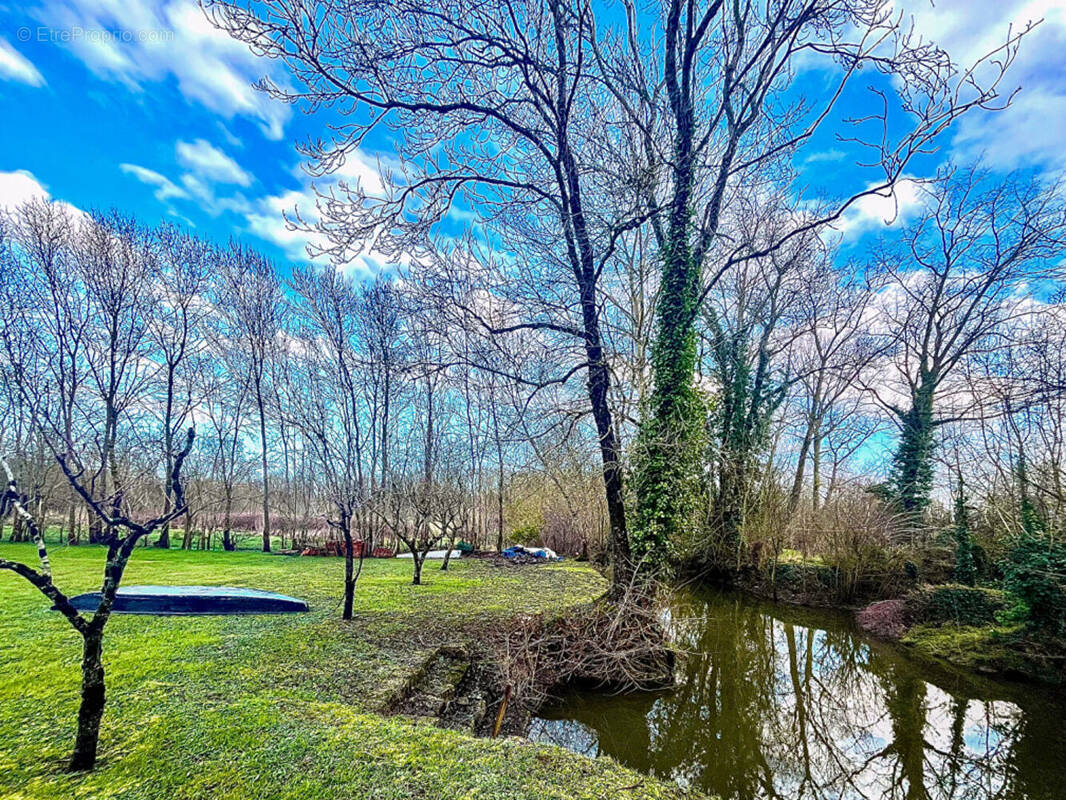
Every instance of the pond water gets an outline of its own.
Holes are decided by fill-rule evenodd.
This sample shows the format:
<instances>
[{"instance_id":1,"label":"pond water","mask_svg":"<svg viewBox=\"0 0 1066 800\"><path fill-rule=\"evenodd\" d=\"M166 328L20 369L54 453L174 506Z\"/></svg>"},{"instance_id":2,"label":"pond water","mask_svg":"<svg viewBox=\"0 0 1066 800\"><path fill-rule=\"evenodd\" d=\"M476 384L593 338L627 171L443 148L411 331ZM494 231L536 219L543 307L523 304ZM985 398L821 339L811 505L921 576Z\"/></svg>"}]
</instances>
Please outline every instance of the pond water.
<instances>
[{"instance_id":1,"label":"pond water","mask_svg":"<svg viewBox=\"0 0 1066 800\"><path fill-rule=\"evenodd\" d=\"M635 769L729 800L990 800L1066 800L1066 701L1055 689L996 682L912 661L893 647L864 637L849 615L765 603L734 593L693 591L680 594L667 617L677 643L689 653L679 667L679 687L669 693L617 695L576 690L541 711L529 736L591 756L605 755Z\"/></svg>"}]
</instances>

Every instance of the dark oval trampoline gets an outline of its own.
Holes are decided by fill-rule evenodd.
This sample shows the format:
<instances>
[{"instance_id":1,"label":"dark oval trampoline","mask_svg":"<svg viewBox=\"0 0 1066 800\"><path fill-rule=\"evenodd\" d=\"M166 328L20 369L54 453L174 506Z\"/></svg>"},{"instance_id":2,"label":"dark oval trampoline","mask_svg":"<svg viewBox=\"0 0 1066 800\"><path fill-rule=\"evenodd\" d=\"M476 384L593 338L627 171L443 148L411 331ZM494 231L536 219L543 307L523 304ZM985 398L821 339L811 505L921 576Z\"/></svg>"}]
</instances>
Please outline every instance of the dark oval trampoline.
<instances>
[{"instance_id":1,"label":"dark oval trampoline","mask_svg":"<svg viewBox=\"0 0 1066 800\"><path fill-rule=\"evenodd\" d=\"M305 601L278 593L254 589L219 586L154 586L126 586L118 589L112 611L116 613L170 615L268 614L306 612L308 608ZM71 598L72 605L78 610L95 611L101 599L101 592L89 592Z\"/></svg>"}]
</instances>

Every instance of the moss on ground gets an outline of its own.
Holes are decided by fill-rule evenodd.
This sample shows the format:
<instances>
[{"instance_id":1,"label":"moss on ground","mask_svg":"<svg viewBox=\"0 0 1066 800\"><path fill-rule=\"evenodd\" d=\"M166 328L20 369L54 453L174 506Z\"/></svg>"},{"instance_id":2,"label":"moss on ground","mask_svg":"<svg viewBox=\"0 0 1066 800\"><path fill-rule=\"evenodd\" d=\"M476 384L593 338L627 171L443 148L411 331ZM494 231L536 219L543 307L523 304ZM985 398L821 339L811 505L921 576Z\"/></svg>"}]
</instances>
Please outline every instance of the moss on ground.
<instances>
[{"instance_id":1,"label":"moss on ground","mask_svg":"<svg viewBox=\"0 0 1066 800\"><path fill-rule=\"evenodd\" d=\"M602 593L604 582L591 568L569 563L518 570L461 560L444 573L427 566L424 587L410 586L410 564L401 560L367 561L356 595L356 619L347 624L338 618L343 561L234 553L142 550L134 554L124 584L222 584L280 591L307 599L311 613L298 615L223 617L115 616L108 625L105 642L108 695L98 769L89 775L70 775L63 770L73 741L79 679L80 638L33 587L17 576L0 572L0 796L8 798L113 798L179 800L262 798L427 798L681 798L679 789L623 768L608 759L589 760L554 747L514 740L486 741L380 713L438 645L466 641L522 612L562 613ZM58 585L71 594L97 589L105 553L98 547L55 548L52 557ZM33 562L33 545L1 544L0 556Z\"/></svg>"},{"instance_id":2,"label":"moss on ground","mask_svg":"<svg viewBox=\"0 0 1066 800\"><path fill-rule=\"evenodd\" d=\"M1029 636L1022 626L993 624L976 626L945 623L941 624L920 624L909 628L900 641L918 656L947 662L953 665L989 675L997 675L1019 679L1061 683L1066 679L1061 666L1062 643L1036 640Z\"/></svg>"}]
</instances>

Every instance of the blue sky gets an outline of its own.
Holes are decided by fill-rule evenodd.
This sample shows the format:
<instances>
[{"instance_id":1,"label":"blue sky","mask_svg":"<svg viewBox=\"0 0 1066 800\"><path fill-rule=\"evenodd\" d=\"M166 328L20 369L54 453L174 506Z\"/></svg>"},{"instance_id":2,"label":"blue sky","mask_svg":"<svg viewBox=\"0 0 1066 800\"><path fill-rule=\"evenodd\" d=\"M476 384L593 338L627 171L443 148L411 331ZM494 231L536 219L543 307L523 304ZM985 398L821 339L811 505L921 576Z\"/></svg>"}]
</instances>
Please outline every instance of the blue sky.
<instances>
[{"instance_id":1,"label":"blue sky","mask_svg":"<svg viewBox=\"0 0 1066 800\"><path fill-rule=\"evenodd\" d=\"M0 206L41 191L82 208L115 207L151 222L165 217L182 222L214 241L237 235L281 261L303 258L304 238L285 230L281 214L298 206L306 213L314 208L310 178L302 173L295 143L324 133L324 117L310 118L253 90L252 81L266 74L281 82L289 80L278 64L255 58L241 45L214 31L192 0L132 3L119 0L45 0L25 5L0 6ZM946 137L940 154L915 169L926 172L945 157L972 158L982 153L993 168L1059 169L1066 161L1066 0L1034 0L1027 2L972 0L909 0L897 4L926 37L942 43L962 62L1005 35L1010 24L1045 19L1025 47L1008 83L1024 87L1013 108L995 118L973 116ZM854 169L828 136L803 156L812 175L829 181ZM379 140L344 167L345 177L375 184L378 160L390 157L387 141ZM893 203L871 200L851 214L846 224L853 238L878 229ZM864 96L856 91L840 115L856 113ZM909 197L904 188L900 198L905 216Z\"/></svg>"},{"instance_id":2,"label":"blue sky","mask_svg":"<svg viewBox=\"0 0 1066 800\"><path fill-rule=\"evenodd\" d=\"M145 3L135 11L106 2L59 2L21 8L0 5L0 190L0 206L41 190L83 209L116 207L151 222L165 217L187 225L208 238L221 241L237 235L281 261L303 258L303 238L286 231L281 211L309 211L314 199L294 143L321 133L325 119L305 117L292 107L269 99L252 88L252 82L267 73L283 81L278 65L253 57L244 47L212 29L195 2ZM374 182L378 155L370 152L345 166L346 177Z\"/></svg>"}]
</instances>

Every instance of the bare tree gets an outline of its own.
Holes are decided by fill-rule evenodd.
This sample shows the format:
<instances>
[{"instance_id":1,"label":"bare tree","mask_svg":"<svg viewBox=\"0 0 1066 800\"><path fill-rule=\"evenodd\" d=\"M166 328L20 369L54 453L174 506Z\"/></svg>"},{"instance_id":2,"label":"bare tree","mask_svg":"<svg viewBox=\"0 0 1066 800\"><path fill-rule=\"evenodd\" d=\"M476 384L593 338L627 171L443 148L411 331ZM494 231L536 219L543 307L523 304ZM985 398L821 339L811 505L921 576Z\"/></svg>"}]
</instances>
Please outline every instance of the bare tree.
<instances>
[{"instance_id":1,"label":"bare tree","mask_svg":"<svg viewBox=\"0 0 1066 800\"><path fill-rule=\"evenodd\" d=\"M270 553L271 541L269 442L267 434L267 409L268 393L266 383L269 360L273 357L281 324L282 295L279 279L271 262L252 250L233 244L221 260L222 289L219 303L228 324L226 334L231 341L245 349L250 369L250 381L259 421L259 443L261 451L262 513L262 550Z\"/></svg>"},{"instance_id":2,"label":"bare tree","mask_svg":"<svg viewBox=\"0 0 1066 800\"><path fill-rule=\"evenodd\" d=\"M468 522L470 513L470 493L462 476L453 467L449 474L439 480L436 492L436 524L446 551L441 566L442 571L448 570L452 554L458 540L462 536Z\"/></svg>"},{"instance_id":3,"label":"bare tree","mask_svg":"<svg viewBox=\"0 0 1066 800\"><path fill-rule=\"evenodd\" d=\"M817 235L810 232L759 258L747 260L723 276L707 298L702 316L701 342L704 352L700 366L709 380L714 401L709 416L711 472L710 531L715 540L706 552L713 555L710 566L739 565L744 519L755 495L758 461L767 451L773 421L793 384L800 379L794 360L796 346L804 331L799 300L814 275L825 268L830 255ZM791 228L791 215L777 211L773 204L745 203L746 218L736 226L739 236L755 247L780 236L781 227Z\"/></svg>"},{"instance_id":4,"label":"bare tree","mask_svg":"<svg viewBox=\"0 0 1066 800\"><path fill-rule=\"evenodd\" d=\"M910 514L922 511L928 503L933 474L933 449L937 427L967 415L974 398L964 391L949 397L945 390L956 369L977 352L1006 347L1012 323L1032 312L1018 288L1060 275L1058 259L1066 234L1066 208L1060 184L1045 185L1018 175L1003 181L974 167L953 172L922 191L926 206L917 222L906 229L897 245L887 245L874 262L889 280L881 295L884 332L892 341L892 368L897 380L888 386L871 384L872 391L895 417L901 436L893 463L892 486L901 508Z\"/></svg>"},{"instance_id":5,"label":"bare tree","mask_svg":"<svg viewBox=\"0 0 1066 800\"><path fill-rule=\"evenodd\" d=\"M407 547L413 560L412 585L421 585L423 566L429 552L440 542L441 532L436 519L438 506L437 497L437 488L433 482L418 478L399 478L392 481L389 486L379 488L369 507L371 511L391 535Z\"/></svg>"},{"instance_id":6,"label":"bare tree","mask_svg":"<svg viewBox=\"0 0 1066 800\"><path fill-rule=\"evenodd\" d=\"M121 492L101 501L79 480L82 471L67 461L65 451L56 454L56 460L70 484L89 508L100 520L107 548L107 556L98 606L91 617L82 616L72 605L69 599L55 584L40 522L27 508L27 502L6 462L0 458L7 482L0 506L0 515L11 509L23 519L37 547L40 568L0 558L0 567L22 576L51 601L83 639L81 702L79 707L77 733L69 768L76 771L91 770L96 764L100 725L105 706L105 678L102 658L104 629L110 617L116 595L125 570L138 542L148 537L187 510L181 473L183 463L193 445L194 433L190 428L184 448L172 460L171 484L174 488L174 506L168 513L141 523L134 521L125 509Z\"/></svg>"},{"instance_id":7,"label":"bare tree","mask_svg":"<svg viewBox=\"0 0 1066 800\"><path fill-rule=\"evenodd\" d=\"M370 404L368 424L370 429L369 442L370 455L369 482L371 492L388 483L390 472L390 453L394 433L392 425L396 410L394 405L403 368L404 352L401 300L396 288L388 281L380 277L364 285L357 309L363 342L364 358L362 369ZM367 529L368 545L372 550L374 542L374 525Z\"/></svg>"},{"instance_id":8,"label":"bare tree","mask_svg":"<svg viewBox=\"0 0 1066 800\"><path fill-rule=\"evenodd\" d=\"M163 455L169 459L174 454L174 438L184 428L196 399L191 395L195 384L188 372L189 364L197 358L205 345L203 325L210 310L207 293L211 265L216 260L209 257L209 249L206 244L170 225L163 225L155 231L153 277L160 289L158 312L152 316L149 325L150 335L158 353L164 375L162 405ZM173 488L168 483L171 473L169 463L165 472L163 516L168 515L172 502ZM170 546L169 525L164 525L155 546L165 548Z\"/></svg>"},{"instance_id":9,"label":"bare tree","mask_svg":"<svg viewBox=\"0 0 1066 800\"><path fill-rule=\"evenodd\" d=\"M260 54L284 60L302 86L291 91L268 81L261 85L271 95L315 109L343 101L353 113L332 140L306 149L318 174L327 174L342 166L371 130L388 125L396 139L402 169L380 197L369 197L361 186L345 186L341 195L323 196L315 229L329 242L323 249L339 264L353 259L369 243L392 259L425 251L433 224L448 213L457 197L466 196L504 231L510 247L520 247L558 281L570 281L570 296L550 317L524 318L495 331L537 330L561 335L580 348L581 358L564 376L586 371L588 400L601 453L617 590L628 584L631 571L619 440L608 400L611 380L600 325L599 276L621 233L639 223L638 200L614 193L611 202L588 204L609 155L602 110L590 100L596 93L587 43L592 21L588 6L573 8L556 1L518 5L505 2L463 6L450 3L403 2L382 6L328 2L309 17L299 2L276 0L251 11L236 4L214 2L207 8L213 22ZM465 135L476 126L481 140L494 142L487 149Z\"/></svg>"},{"instance_id":10,"label":"bare tree","mask_svg":"<svg viewBox=\"0 0 1066 800\"><path fill-rule=\"evenodd\" d=\"M288 400L293 412L292 423L302 431L313 455L320 483L332 509L326 521L342 535L345 546L345 571L343 620L351 619L355 587L366 552L366 542L360 542L358 571L354 569L354 545L353 528L362 521L369 496L366 449L370 433L365 424L366 413L358 380L359 294L352 281L333 269L328 268L296 268L290 284L297 297L302 347L302 383L293 387Z\"/></svg>"},{"instance_id":11,"label":"bare tree","mask_svg":"<svg viewBox=\"0 0 1066 800\"><path fill-rule=\"evenodd\" d=\"M211 474L217 483L221 496L217 505L222 509L222 546L225 551L234 551L236 547L233 525L237 486L251 473L252 467L245 453L244 440L246 419L251 401L248 370L243 369L240 354L231 352L224 358L206 360L201 366L199 378L203 385L198 395L203 398L199 408L206 417L210 426L213 456ZM216 351L223 351L215 341Z\"/></svg>"},{"instance_id":12,"label":"bare tree","mask_svg":"<svg viewBox=\"0 0 1066 800\"><path fill-rule=\"evenodd\" d=\"M803 309L805 330L799 343L797 371L802 432L788 506L793 513L798 508L809 461L811 478L811 504L816 511L822 496L822 448L825 441L850 415L838 413L846 409L858 411L863 398L858 379L872 360L883 352L885 345L866 332L867 312L875 288L867 277L849 271L830 268L818 270L808 276L805 286L798 299Z\"/></svg>"},{"instance_id":13,"label":"bare tree","mask_svg":"<svg viewBox=\"0 0 1066 800\"><path fill-rule=\"evenodd\" d=\"M150 359L149 323L153 316L156 299L152 277L153 257L151 233L132 218L112 212L94 214L79 230L74 249L74 268L83 287L90 323L85 332L86 366L97 414L88 415L92 439L99 454L99 462L87 484L96 498L101 501L123 491L123 480L118 457L119 438L123 423L130 423L129 415L140 402L157 367ZM90 516L90 541L101 542L111 534L98 528L108 517L95 514Z\"/></svg>"},{"instance_id":14,"label":"bare tree","mask_svg":"<svg viewBox=\"0 0 1066 800\"><path fill-rule=\"evenodd\" d=\"M17 287L22 299L19 303L31 316L22 318L26 331L33 333L38 342L34 349L40 366L47 372L57 403L56 412L60 419L65 442L75 442L75 404L87 379L85 362L86 330L90 323L85 294L74 269L72 248L79 224L67 207L38 198L26 202L7 215L7 240L11 243L5 263L18 273ZM67 540L74 545L79 540L76 523L79 500L71 487L67 511Z\"/></svg>"}]
</instances>

